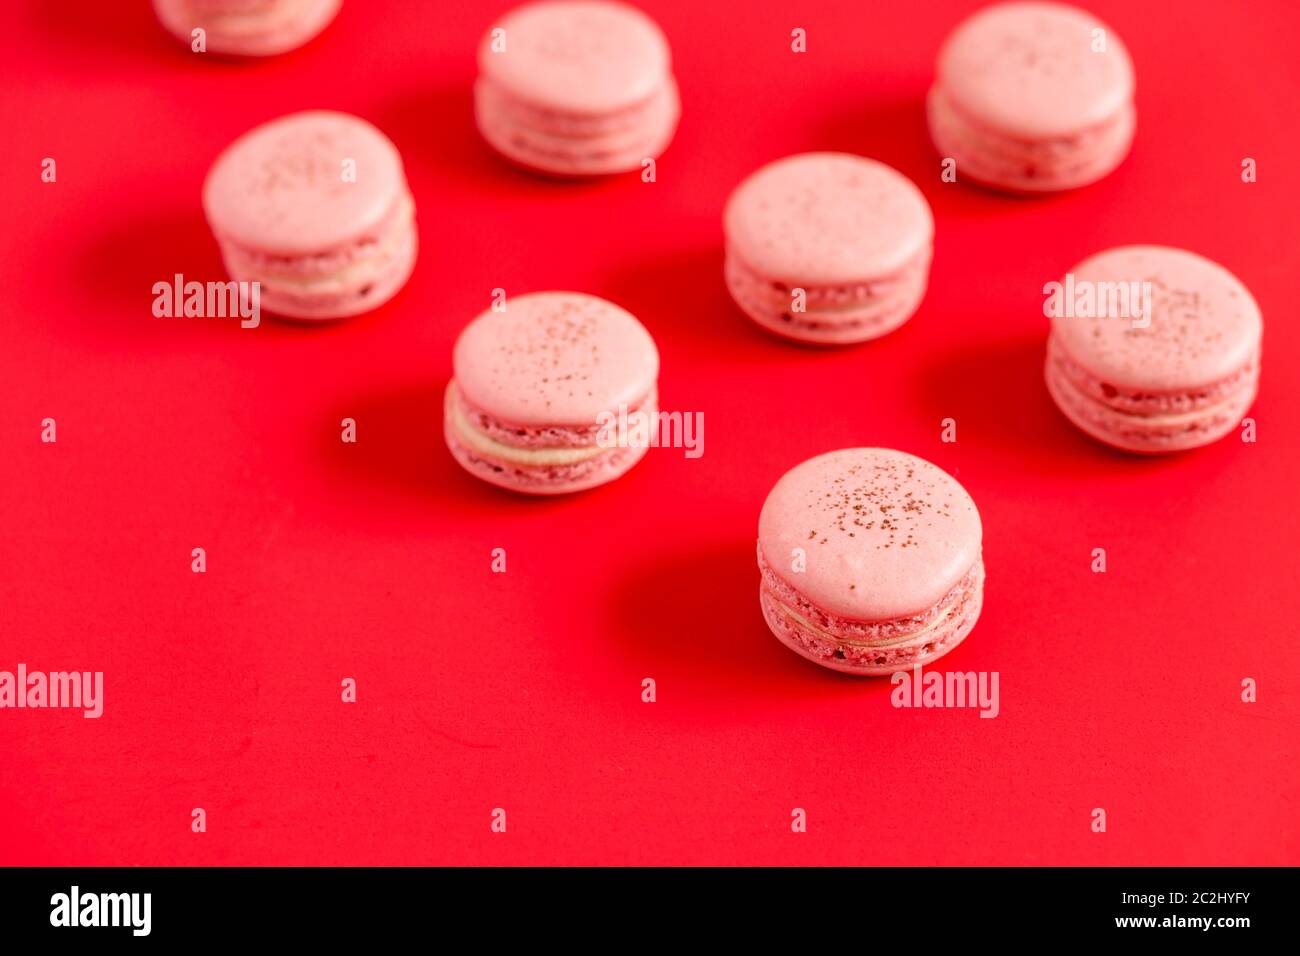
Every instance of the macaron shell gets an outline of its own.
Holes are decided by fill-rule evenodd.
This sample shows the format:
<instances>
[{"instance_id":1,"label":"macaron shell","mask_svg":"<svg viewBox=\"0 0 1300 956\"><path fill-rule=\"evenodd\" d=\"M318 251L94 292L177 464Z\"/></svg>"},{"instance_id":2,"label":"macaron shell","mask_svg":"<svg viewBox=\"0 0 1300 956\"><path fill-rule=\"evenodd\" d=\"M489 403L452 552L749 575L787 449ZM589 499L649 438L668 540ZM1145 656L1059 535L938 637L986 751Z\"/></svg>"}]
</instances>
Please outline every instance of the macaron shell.
<instances>
[{"instance_id":1,"label":"macaron shell","mask_svg":"<svg viewBox=\"0 0 1300 956\"><path fill-rule=\"evenodd\" d=\"M564 113L601 114L623 110L652 96L670 72L670 52L666 38L652 19L633 7L603 0L545 0L513 9L484 36L478 52L479 72L515 96ZM494 29L504 30L504 49L494 52Z\"/></svg>"},{"instance_id":2,"label":"macaron shell","mask_svg":"<svg viewBox=\"0 0 1300 956\"><path fill-rule=\"evenodd\" d=\"M1083 283L1150 282L1152 293L1152 312L1148 328L1135 327L1133 317L1113 315L1053 316L1051 331L1068 356L1096 377L1118 388L1176 391L1214 383L1235 374L1258 353L1263 323L1257 303L1243 284L1222 266L1192 252L1164 246L1124 246L1097 253L1071 270L1077 289Z\"/></svg>"},{"instance_id":3,"label":"macaron shell","mask_svg":"<svg viewBox=\"0 0 1300 956\"><path fill-rule=\"evenodd\" d=\"M495 486L522 494L542 496L555 496L588 490L615 480L627 472L644 457L648 450L644 447L620 447L607 450L598 456L578 464L545 468L527 468L483 455L462 439L452 418L452 404L449 399L444 406L444 439L453 458L470 474Z\"/></svg>"},{"instance_id":4,"label":"macaron shell","mask_svg":"<svg viewBox=\"0 0 1300 956\"><path fill-rule=\"evenodd\" d=\"M780 479L765 502L759 520L759 545L770 567L789 585L826 613L861 621L880 621L914 615L932 608L968 573L981 554L982 528L978 511L967 492L941 469L915 456L889 449L859 448L831 452L801 463ZM795 548L802 550L804 571L794 571Z\"/></svg>"},{"instance_id":5,"label":"macaron shell","mask_svg":"<svg viewBox=\"0 0 1300 956\"><path fill-rule=\"evenodd\" d=\"M753 273L738 259L729 255L724 264L724 274L728 289L737 306L753 321L767 330L788 339L806 344L832 346L853 344L877 338L901 326L914 314L924 296L928 282L929 251L928 247L908 266L885 282L869 286L870 295L855 298L852 288L843 290L847 301L835 303L816 302L810 293L806 311L793 314L791 296Z\"/></svg>"},{"instance_id":6,"label":"macaron shell","mask_svg":"<svg viewBox=\"0 0 1300 956\"><path fill-rule=\"evenodd\" d=\"M342 5L342 0L254 0L248 3L237 0L154 0L155 13L168 31L187 44L192 42L193 29L203 28L206 34L205 43L208 52L236 56L270 56L290 51L304 45L320 33L333 21Z\"/></svg>"},{"instance_id":7,"label":"macaron shell","mask_svg":"<svg viewBox=\"0 0 1300 956\"><path fill-rule=\"evenodd\" d=\"M766 279L798 286L802 284L835 285L867 280L896 272L932 241L935 226L928 202L910 179L883 163L852 154L823 152L800 154L780 159L756 171L740 184L729 199L724 212L724 230L729 250Z\"/></svg>"},{"instance_id":8,"label":"macaron shell","mask_svg":"<svg viewBox=\"0 0 1300 956\"><path fill-rule=\"evenodd\" d=\"M454 377L470 403L498 418L523 425L569 424L593 425L602 412L616 412L621 404L631 409L655 387L658 371L658 352L650 335L637 319L618 306L593 296L571 292L543 292L509 297L504 311L485 311L468 325L458 339L453 352Z\"/></svg>"},{"instance_id":9,"label":"macaron shell","mask_svg":"<svg viewBox=\"0 0 1300 956\"><path fill-rule=\"evenodd\" d=\"M681 111L676 84L669 80L644 108L634 111L636 122L630 126L611 121L607 130L576 135L568 131L554 132L526 123L510 104L502 101L498 90L489 83L476 85L475 112L477 126L486 140L506 158L528 169L561 177L580 177L606 175L640 169L644 160L660 156L673 137Z\"/></svg>"},{"instance_id":10,"label":"macaron shell","mask_svg":"<svg viewBox=\"0 0 1300 956\"><path fill-rule=\"evenodd\" d=\"M261 279L262 306L280 317L310 322L335 320L369 312L386 303L403 288L413 272L418 254L418 232L414 221L400 227L391 249L364 265L357 275L342 283L327 280L300 286L274 279Z\"/></svg>"},{"instance_id":11,"label":"macaron shell","mask_svg":"<svg viewBox=\"0 0 1300 956\"><path fill-rule=\"evenodd\" d=\"M219 238L273 254L300 255L340 246L376 229L407 189L401 159L394 145L375 127L358 117L331 111L309 111L284 116L256 128L237 139L217 158L204 184L203 202L206 215Z\"/></svg>"},{"instance_id":12,"label":"macaron shell","mask_svg":"<svg viewBox=\"0 0 1300 956\"><path fill-rule=\"evenodd\" d=\"M1032 140L1070 135L1107 121L1132 99L1134 87L1133 63L1118 34L1090 14L1065 4L1034 2L995 4L979 11L956 27L938 56L938 81L958 109L1006 133ZM1104 52L1093 52L1099 37L1104 39Z\"/></svg>"},{"instance_id":13,"label":"macaron shell","mask_svg":"<svg viewBox=\"0 0 1300 956\"><path fill-rule=\"evenodd\" d=\"M1149 455L1179 452L1211 444L1237 429L1256 397L1258 386L1258 367L1254 368L1245 384L1214 405L1171 416L1145 416L1124 412L1086 395L1064 374L1060 365L1049 355L1045 370L1046 385L1053 401L1069 421L1086 434L1109 446L1132 453Z\"/></svg>"},{"instance_id":14,"label":"macaron shell","mask_svg":"<svg viewBox=\"0 0 1300 956\"><path fill-rule=\"evenodd\" d=\"M485 76L478 76L474 85L476 112L493 115L501 124L536 130L550 136L576 139L601 138L646 129L654 125L651 117L675 91L675 80L669 75L648 99L618 111L596 114L577 114L557 112L515 96Z\"/></svg>"},{"instance_id":15,"label":"macaron shell","mask_svg":"<svg viewBox=\"0 0 1300 956\"><path fill-rule=\"evenodd\" d=\"M760 585L760 604L765 620L773 634L788 648L813 663L843 673L861 676L882 676L919 665L928 665L955 649L973 629L982 611L984 574L982 561L975 568L968 588L958 595L953 607L931 628L924 628L915 638L874 646L848 643L791 617L789 608L781 604L776 596Z\"/></svg>"},{"instance_id":16,"label":"macaron shell","mask_svg":"<svg viewBox=\"0 0 1300 956\"><path fill-rule=\"evenodd\" d=\"M954 110L941 90L936 86L927 99L927 121L932 139L939 154L954 159L958 179L992 187L1005 192L1030 195L1080 188L1104 178L1121 164L1130 151L1136 127L1136 115L1132 106L1126 106L1110 121L1072 137L1031 144L1001 136L985 128L978 128Z\"/></svg>"},{"instance_id":17,"label":"macaron shell","mask_svg":"<svg viewBox=\"0 0 1300 956\"><path fill-rule=\"evenodd\" d=\"M624 454L616 458L611 456L596 460L582 477L569 480L559 480L540 477L537 473L501 467L474 457L453 435L448 440L448 448L459 465L472 475L492 485L519 494L550 497L587 491L619 479L645 456L647 449L626 449Z\"/></svg>"}]
</instances>

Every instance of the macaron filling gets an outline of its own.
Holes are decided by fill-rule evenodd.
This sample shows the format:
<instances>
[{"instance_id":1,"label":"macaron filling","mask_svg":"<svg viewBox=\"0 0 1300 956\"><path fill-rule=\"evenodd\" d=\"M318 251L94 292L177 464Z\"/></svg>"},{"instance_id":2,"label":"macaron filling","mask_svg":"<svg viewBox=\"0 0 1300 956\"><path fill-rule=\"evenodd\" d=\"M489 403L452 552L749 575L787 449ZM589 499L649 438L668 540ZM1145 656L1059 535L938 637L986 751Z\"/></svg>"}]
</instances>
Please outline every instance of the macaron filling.
<instances>
[{"instance_id":1,"label":"macaron filling","mask_svg":"<svg viewBox=\"0 0 1300 956\"><path fill-rule=\"evenodd\" d=\"M591 139L629 132L642 133L662 118L664 107L674 101L675 84L670 76L650 95L615 112L603 113L580 113L538 103L515 94L490 78L480 76L475 83L476 105L492 115L510 119L510 125L536 130L550 136L577 139Z\"/></svg>"},{"instance_id":2,"label":"macaron filling","mask_svg":"<svg viewBox=\"0 0 1300 956\"><path fill-rule=\"evenodd\" d=\"M453 379L447 388L444 405L445 429L454 454L474 470L509 474L513 483L548 485L582 482L606 471L628 466L645 453L645 448L626 446L605 447L600 444L600 426L594 422L590 425L523 425L504 421L473 405ZM657 392L653 390L629 409L629 415L642 413L652 418L657 416Z\"/></svg>"},{"instance_id":3,"label":"macaron filling","mask_svg":"<svg viewBox=\"0 0 1300 956\"><path fill-rule=\"evenodd\" d=\"M972 628L981 608L984 567L980 558L935 605L910 616L881 621L860 621L831 614L816 605L772 569L759 544L758 559L761 575L760 600L766 621L780 639L798 653L829 666L868 673L880 673L937 658L957 644Z\"/></svg>"},{"instance_id":4,"label":"macaron filling","mask_svg":"<svg viewBox=\"0 0 1300 956\"><path fill-rule=\"evenodd\" d=\"M183 4L190 12L196 25L232 37L260 35L270 28L282 28L295 22L304 12L322 6L322 0L265 0L258 4L233 5L191 0Z\"/></svg>"},{"instance_id":5,"label":"macaron filling","mask_svg":"<svg viewBox=\"0 0 1300 956\"><path fill-rule=\"evenodd\" d=\"M798 286L766 278L749 266L733 251L728 251L725 266L727 285L738 305L754 320L778 331L785 327L807 333L849 333L858 335L869 332L882 332L910 316L926 289L932 249L928 245L914 256L897 273L851 284ZM795 311L795 287L802 290L803 311Z\"/></svg>"},{"instance_id":6,"label":"macaron filling","mask_svg":"<svg viewBox=\"0 0 1300 956\"><path fill-rule=\"evenodd\" d=\"M1045 379L1051 396L1071 421L1088 433L1132 451L1170 450L1202 444L1222 436L1237 426L1256 397L1259 374L1259 351L1254 352L1244 367L1216 383L1184 390L1159 392L1117 388L1089 374L1066 354L1056 335L1049 338Z\"/></svg>"},{"instance_id":7,"label":"macaron filling","mask_svg":"<svg viewBox=\"0 0 1300 956\"><path fill-rule=\"evenodd\" d=\"M1256 348L1246 363L1235 372L1215 382L1173 391L1160 391L1115 386L1089 372L1069 354L1057 335L1053 334L1048 339L1048 360L1060 372L1060 378L1083 397L1117 412L1150 419L1178 418L1195 415L1231 404L1242 396L1253 392L1258 381L1260 353Z\"/></svg>"},{"instance_id":8,"label":"macaron filling","mask_svg":"<svg viewBox=\"0 0 1300 956\"><path fill-rule=\"evenodd\" d=\"M596 116L563 112L539 106L514 96L489 79L480 78L475 87L476 115L480 130L492 145L509 158L523 165L557 173L611 172L638 166L643 159L658 155L674 134L681 108L675 83L670 76L650 98L612 115Z\"/></svg>"},{"instance_id":9,"label":"macaron filling","mask_svg":"<svg viewBox=\"0 0 1300 956\"><path fill-rule=\"evenodd\" d=\"M1101 123L1066 136L1031 140L1000 131L964 112L942 88L935 86L928 96L927 109L932 135L938 149L956 160L958 176L964 171L978 181L1028 190L1054 190L1084 185L1102 177L1114 169L1127 153L1136 126L1136 113L1131 103L1127 103L1116 113Z\"/></svg>"},{"instance_id":10,"label":"macaron filling","mask_svg":"<svg viewBox=\"0 0 1300 956\"><path fill-rule=\"evenodd\" d=\"M266 308L289 317L311 317L323 313L343 315L372 308L392 295L410 273L418 241L414 202L406 191L373 230L344 245L330 249L299 255L274 254L256 250L223 234L216 234L229 273L239 281L259 281Z\"/></svg>"}]
</instances>

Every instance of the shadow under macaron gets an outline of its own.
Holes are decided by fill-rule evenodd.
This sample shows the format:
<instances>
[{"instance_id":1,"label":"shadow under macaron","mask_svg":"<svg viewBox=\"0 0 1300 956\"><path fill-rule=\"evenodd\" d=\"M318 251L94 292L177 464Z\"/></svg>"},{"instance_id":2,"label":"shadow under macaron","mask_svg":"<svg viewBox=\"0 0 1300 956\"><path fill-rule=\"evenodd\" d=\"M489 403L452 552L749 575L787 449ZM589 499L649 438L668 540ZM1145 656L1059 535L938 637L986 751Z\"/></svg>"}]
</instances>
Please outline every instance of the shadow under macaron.
<instances>
[{"instance_id":1,"label":"shadow under macaron","mask_svg":"<svg viewBox=\"0 0 1300 956\"><path fill-rule=\"evenodd\" d=\"M639 171L619 176L559 176L527 168L499 154L482 136L475 121L473 80L468 80L400 92L380 103L368 118L391 138L403 156L408 178L418 182L425 174L487 195L498 201L508 197L536 195L539 190L562 188L569 192L605 189L628 177L639 176Z\"/></svg>"},{"instance_id":2,"label":"shadow under macaron","mask_svg":"<svg viewBox=\"0 0 1300 956\"><path fill-rule=\"evenodd\" d=\"M532 498L492 486L464 471L447 449L443 434L443 401L447 381L434 378L387 387L381 391L363 393L334 409L322 431L321 453L327 464L348 476L358 487L441 505L448 510L489 509L496 513L535 508L545 499ZM355 421L355 442L342 441L343 419Z\"/></svg>"},{"instance_id":3,"label":"shadow under macaron","mask_svg":"<svg viewBox=\"0 0 1300 956\"><path fill-rule=\"evenodd\" d=\"M260 64L287 60L319 43L321 37L330 35L334 17L320 32L291 49L268 55L247 55L223 52L210 48L195 52L191 38L173 35L159 19L150 0L106 4L100 0L31 0L30 17L35 30L74 50L73 55L84 58L121 57L137 69L142 61L151 61L171 67L186 67L198 71L257 69ZM339 16L346 14L348 5L344 4Z\"/></svg>"},{"instance_id":4,"label":"shadow under macaron","mask_svg":"<svg viewBox=\"0 0 1300 956\"><path fill-rule=\"evenodd\" d=\"M174 286L176 274L186 281L223 282L230 280L213 237L200 209L171 206L140 211L114 221L108 229L77 236L81 244L71 251L77 285L94 306L81 314L93 333L115 339L170 341L229 334L261 332L261 328L240 329L240 319L154 315L157 282Z\"/></svg>"},{"instance_id":5,"label":"shadow under macaron","mask_svg":"<svg viewBox=\"0 0 1300 956\"><path fill-rule=\"evenodd\" d=\"M238 314L190 316L183 314L184 300L176 301L176 277L180 275L184 297L188 282L229 284L231 279L201 208L180 204L163 208L136 211L113 222L109 228L89 235L71 252L78 286L91 306L80 313L92 334L134 344L150 340L163 344L234 335L265 342L274 339L321 334L378 319L403 298L403 289L375 309L353 316L328 320L302 320L279 316L261 304L255 316ZM173 314L155 315L155 306L164 295ZM167 285L167 292L155 291L159 282Z\"/></svg>"},{"instance_id":6,"label":"shadow under macaron","mask_svg":"<svg viewBox=\"0 0 1300 956\"><path fill-rule=\"evenodd\" d=\"M662 352L682 349L693 354L716 357L720 348L734 349L738 344L756 345L771 339L746 318L732 302L724 283L722 245L718 244L678 250L668 253L630 257L625 264L614 268L603 281L601 296L634 314L650 332Z\"/></svg>"},{"instance_id":7,"label":"shadow under macaron","mask_svg":"<svg viewBox=\"0 0 1300 956\"><path fill-rule=\"evenodd\" d=\"M891 688L888 680L840 673L817 665L790 651L770 632L759 605L759 580L754 537L689 546L634 564L603 602L613 649L636 662L637 672L655 678L661 699L683 695L749 711L766 711L774 701L824 700L840 696L858 698L870 706L888 707L886 698Z\"/></svg>"},{"instance_id":8,"label":"shadow under macaron","mask_svg":"<svg viewBox=\"0 0 1300 956\"><path fill-rule=\"evenodd\" d=\"M481 479L463 468L448 449L444 434L444 398L448 382L444 379L430 378L357 395L354 399L337 405L327 417L322 432L321 453L327 464L343 473L363 494L376 491L422 501L462 517L480 515L495 522L515 516L535 515L551 509L560 510L590 497L613 493L644 494L631 484L646 467L643 461L615 480L588 489L557 495L538 495L501 487ZM355 442L342 441L343 419L355 421Z\"/></svg>"},{"instance_id":9,"label":"shadow under macaron","mask_svg":"<svg viewBox=\"0 0 1300 956\"><path fill-rule=\"evenodd\" d=\"M1015 215L1029 203L1049 201L1057 194L1012 193L990 188L963 176L960 166L955 168L955 180L945 181L944 159L932 141L927 120L925 96L924 92L918 95L869 103L855 110L829 116L819 132L820 149L858 154L883 162L904 174L919 187L938 219L954 218L983 220Z\"/></svg>"},{"instance_id":10,"label":"shadow under macaron","mask_svg":"<svg viewBox=\"0 0 1300 956\"><path fill-rule=\"evenodd\" d=\"M1055 405L1045 385L1046 338L1021 336L964 345L935 352L923 367L917 382L918 399L936 425L948 418L954 419L958 444L971 442L1015 458L1021 468L1064 472L1077 476L1094 472L1103 477L1111 475L1117 459L1139 467L1158 468L1161 462L1178 456L1144 456L1112 448L1079 431Z\"/></svg>"},{"instance_id":11,"label":"shadow under macaron","mask_svg":"<svg viewBox=\"0 0 1300 956\"><path fill-rule=\"evenodd\" d=\"M152 4L144 0L133 3L104 3L100 0L69 0L54 4L46 0L32 0L28 5L31 22L37 31L74 50L76 56L100 56L110 54L133 60L150 59L171 55L178 59L191 53L189 48L166 31L154 13Z\"/></svg>"},{"instance_id":12,"label":"shadow under macaron","mask_svg":"<svg viewBox=\"0 0 1300 956\"><path fill-rule=\"evenodd\" d=\"M418 180L425 170L463 185L483 182L483 168L495 155L478 134L473 118L472 86L467 82L400 91L380 102L368 118L392 140L402 154L408 178Z\"/></svg>"},{"instance_id":13,"label":"shadow under macaron","mask_svg":"<svg viewBox=\"0 0 1300 956\"><path fill-rule=\"evenodd\" d=\"M603 283L601 295L631 312L645 325L658 344L665 367L671 365L671 354L679 349L711 363L722 353L735 363L747 360L787 360L793 351L810 357L833 356L844 350L869 345L871 341L844 345L808 343L779 335L749 318L730 296L724 274L724 248L720 239L718 243L661 255L632 258L629 264L610 273Z\"/></svg>"}]
</instances>

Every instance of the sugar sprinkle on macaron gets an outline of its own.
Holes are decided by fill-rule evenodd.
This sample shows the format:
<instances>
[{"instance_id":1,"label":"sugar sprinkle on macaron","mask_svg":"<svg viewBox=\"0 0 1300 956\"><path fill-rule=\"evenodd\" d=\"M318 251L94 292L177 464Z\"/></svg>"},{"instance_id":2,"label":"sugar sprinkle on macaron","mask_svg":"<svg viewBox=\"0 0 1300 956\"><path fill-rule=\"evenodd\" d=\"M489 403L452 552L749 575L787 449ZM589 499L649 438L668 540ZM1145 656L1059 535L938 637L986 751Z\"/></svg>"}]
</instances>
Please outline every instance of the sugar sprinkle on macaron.
<instances>
[{"instance_id":1,"label":"sugar sprinkle on macaron","mask_svg":"<svg viewBox=\"0 0 1300 956\"><path fill-rule=\"evenodd\" d=\"M645 160L657 158L672 140L681 110L667 39L652 19L632 6L605 0L542 0L513 9L484 35L478 54L479 77L475 85L476 123L487 142L503 156L529 169L563 177L599 176L641 169Z\"/></svg>"},{"instance_id":2,"label":"sugar sprinkle on macaron","mask_svg":"<svg viewBox=\"0 0 1300 956\"><path fill-rule=\"evenodd\" d=\"M1083 308L1063 300L1052 308L1045 374L1048 391L1064 415L1085 433L1120 450L1149 454L1180 451L1212 443L1237 428L1256 397L1260 373L1262 318L1259 307L1246 287L1224 267L1188 250L1149 245L1117 247L1091 256L1070 270L1070 284Z\"/></svg>"},{"instance_id":3,"label":"sugar sprinkle on macaron","mask_svg":"<svg viewBox=\"0 0 1300 956\"><path fill-rule=\"evenodd\" d=\"M584 490L616 479L646 454L646 445L606 443L602 438L603 416L626 414L657 418L658 353L650 334L634 316L611 302L583 293L551 291L509 297L503 311L489 309L472 321L459 336L453 352L454 376L444 395L444 436L452 456L471 474L495 485L527 494L552 495Z\"/></svg>"},{"instance_id":4,"label":"sugar sprinkle on macaron","mask_svg":"<svg viewBox=\"0 0 1300 956\"><path fill-rule=\"evenodd\" d=\"M413 271L418 245L414 205L396 146L373 125L353 115L329 111L309 111L282 116L241 136L216 158L203 187L203 205L230 274L235 280L260 282L262 307L283 317L304 320L338 319L375 309L397 293Z\"/></svg>"},{"instance_id":5,"label":"sugar sprinkle on macaron","mask_svg":"<svg viewBox=\"0 0 1300 956\"><path fill-rule=\"evenodd\" d=\"M1135 133L1134 74L1129 52L1116 32L1091 14L1070 5L1051 2L1011 2L987 6L960 23L939 51L935 81L926 103L931 136L940 155L955 160L957 178L1016 193L1030 194L1072 189L1097 181L1115 169L1128 153Z\"/></svg>"},{"instance_id":6,"label":"sugar sprinkle on macaron","mask_svg":"<svg viewBox=\"0 0 1300 956\"><path fill-rule=\"evenodd\" d=\"M983 603L982 527L977 507L959 483L933 464L904 452L879 448L853 448L826 453L799 464L780 479L766 499L760 515L757 553L760 572L760 605L767 624L777 638L797 654L823 666L850 674L880 675L930 663L953 650L973 629Z\"/></svg>"},{"instance_id":7,"label":"sugar sprinkle on macaron","mask_svg":"<svg viewBox=\"0 0 1300 956\"><path fill-rule=\"evenodd\" d=\"M822 152L789 156L766 165L747 177L731 194L722 216L726 246L725 279L732 297L740 309L761 327L798 342L825 345L853 344L878 337L899 327L915 313L927 287L934 231L933 215L922 193L908 178L882 162L846 153Z\"/></svg>"}]
</instances>

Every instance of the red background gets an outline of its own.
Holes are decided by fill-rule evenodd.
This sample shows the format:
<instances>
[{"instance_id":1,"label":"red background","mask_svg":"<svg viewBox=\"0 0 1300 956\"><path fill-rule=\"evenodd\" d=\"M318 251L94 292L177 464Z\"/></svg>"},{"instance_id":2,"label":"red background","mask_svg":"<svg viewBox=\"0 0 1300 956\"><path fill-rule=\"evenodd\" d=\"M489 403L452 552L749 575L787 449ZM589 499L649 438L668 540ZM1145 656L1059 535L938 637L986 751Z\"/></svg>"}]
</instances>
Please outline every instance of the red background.
<instances>
[{"instance_id":1,"label":"red background","mask_svg":"<svg viewBox=\"0 0 1300 956\"><path fill-rule=\"evenodd\" d=\"M1300 12L1293 3L1088 2L1129 44L1138 74L1139 132L1131 158L1108 180L1075 194L1021 202L940 181L920 106L942 36L977 3L644 3L672 42L685 113L653 185L633 175L591 184L555 184L516 171L490 154L471 127L474 46L505 5L352 2L310 47L266 62L234 63L193 54L161 33L145 4L6 2L0 15L1 204L0 669L105 671L105 715L96 721L62 710L0 711L0 863L82 864L483 863L1275 864L1300 862L1295 476L1299 462L1295 300ZM778 644L760 618L753 546L760 503L782 472L815 453L856 444L898 447L934 461L966 485L984 516L987 599L981 622L941 669L999 671L1002 715L892 709L888 681L846 678L805 663ZM418 208L422 259L405 292L375 314L327 328L151 316L154 281L225 277L198 203L207 165L240 132L283 113L316 106L352 111L377 123L401 148ZM631 309L659 341L663 408L705 413L705 457L658 449L615 485L559 501L511 497L462 474L442 446L440 408L454 337L498 288L588 290ZM1183 245L1225 264L1255 292L1266 319L1257 444L1231 437L1197 453L1146 461L1103 450L1067 426L1042 387L1042 285L1097 249L1136 241ZM720 209L731 187L762 162L810 148L858 151L893 164L921 185L938 220L931 292L903 330L861 348L818 352L784 344L751 327L729 302L721 280ZM790 833L791 808L807 809L809 832ZM507 808L508 833L489 832L492 808ZM342 417L358 420L358 443L340 442ZM958 443L940 443L942 418L958 420ZM808 30L808 53L790 53L793 27ZM57 419L58 443L40 443L43 417ZM1108 573L1090 572L1092 548L1108 550ZM342 678L358 680L358 703L340 702ZM1240 702L1242 678L1258 680L1258 703ZM1090 832L1092 808L1107 809L1108 833ZM39 181L44 156L57 159L57 184ZM489 572L494 547L507 549L508 573ZM1240 182L1245 156L1258 160L1259 182ZM207 810L208 832L191 833L191 808ZM657 679L658 702L640 702L645 676ZM208 552L207 574L189 570L196 546Z\"/></svg>"}]
</instances>

